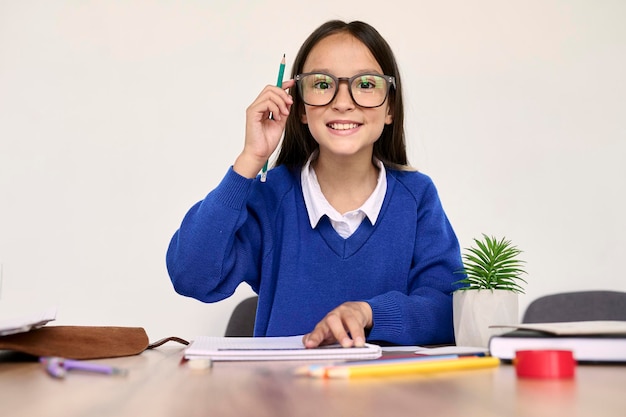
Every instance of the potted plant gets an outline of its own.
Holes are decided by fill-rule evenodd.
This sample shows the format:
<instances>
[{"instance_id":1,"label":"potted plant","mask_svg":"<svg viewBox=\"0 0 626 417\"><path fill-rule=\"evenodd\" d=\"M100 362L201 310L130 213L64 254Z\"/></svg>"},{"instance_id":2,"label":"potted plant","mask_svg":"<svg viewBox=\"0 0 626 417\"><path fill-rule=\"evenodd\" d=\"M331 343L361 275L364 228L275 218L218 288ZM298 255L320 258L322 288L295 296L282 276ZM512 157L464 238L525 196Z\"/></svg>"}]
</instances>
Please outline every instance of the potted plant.
<instances>
[{"instance_id":1,"label":"potted plant","mask_svg":"<svg viewBox=\"0 0 626 417\"><path fill-rule=\"evenodd\" d=\"M518 294L525 292L522 285L526 283L522 275L527 273L522 269L525 262L518 257L523 252L505 238L499 239L483 234L482 240L474 239L475 246L466 249L462 256L463 262L463 269L456 272L465 274L465 278L456 282L465 285L453 293L453 315L456 344L466 346L488 347L490 337L503 331L489 328L492 324L518 324L519 320Z\"/></svg>"}]
</instances>

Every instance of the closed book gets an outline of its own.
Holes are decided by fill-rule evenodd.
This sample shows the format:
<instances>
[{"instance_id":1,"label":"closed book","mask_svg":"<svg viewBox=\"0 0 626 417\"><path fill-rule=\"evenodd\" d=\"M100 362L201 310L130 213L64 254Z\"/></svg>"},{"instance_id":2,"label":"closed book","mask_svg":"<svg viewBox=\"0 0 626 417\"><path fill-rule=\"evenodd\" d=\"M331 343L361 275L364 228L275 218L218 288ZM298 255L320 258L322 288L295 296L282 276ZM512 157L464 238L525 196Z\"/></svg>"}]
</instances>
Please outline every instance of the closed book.
<instances>
[{"instance_id":1,"label":"closed book","mask_svg":"<svg viewBox=\"0 0 626 417\"><path fill-rule=\"evenodd\" d=\"M551 323L541 323L515 326L515 330L491 337L489 344L489 348L491 355L506 361L514 359L517 351L522 350L572 350L575 359L579 362L626 362L626 322L616 321L590 321L588 322Z\"/></svg>"}]
</instances>

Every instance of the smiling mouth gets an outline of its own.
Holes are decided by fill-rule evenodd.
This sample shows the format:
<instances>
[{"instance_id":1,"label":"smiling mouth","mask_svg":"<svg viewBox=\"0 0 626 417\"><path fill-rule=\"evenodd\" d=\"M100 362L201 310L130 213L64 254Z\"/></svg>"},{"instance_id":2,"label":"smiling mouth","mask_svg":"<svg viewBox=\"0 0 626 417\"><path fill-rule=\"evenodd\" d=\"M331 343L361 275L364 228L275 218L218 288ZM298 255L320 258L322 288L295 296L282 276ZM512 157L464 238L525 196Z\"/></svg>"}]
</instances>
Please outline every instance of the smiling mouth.
<instances>
[{"instance_id":1,"label":"smiling mouth","mask_svg":"<svg viewBox=\"0 0 626 417\"><path fill-rule=\"evenodd\" d=\"M330 123L326 125L333 130L347 130L354 129L360 126L360 124L354 123Z\"/></svg>"}]
</instances>

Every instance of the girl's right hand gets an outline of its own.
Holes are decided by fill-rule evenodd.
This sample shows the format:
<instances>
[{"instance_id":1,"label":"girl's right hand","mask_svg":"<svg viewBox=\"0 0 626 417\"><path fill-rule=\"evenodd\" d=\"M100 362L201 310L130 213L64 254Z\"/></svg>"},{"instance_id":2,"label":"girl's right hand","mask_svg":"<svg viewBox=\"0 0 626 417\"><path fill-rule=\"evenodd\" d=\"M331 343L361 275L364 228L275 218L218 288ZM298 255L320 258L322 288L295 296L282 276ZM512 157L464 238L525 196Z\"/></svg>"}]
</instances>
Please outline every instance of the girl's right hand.
<instances>
[{"instance_id":1,"label":"girl's right hand","mask_svg":"<svg viewBox=\"0 0 626 417\"><path fill-rule=\"evenodd\" d=\"M255 178L267 160L277 147L283 133L293 100L286 90L296 85L294 80L288 80L283 83L281 88L274 86L266 86L255 100L246 110L246 124L244 149L233 165L234 171L247 178Z\"/></svg>"},{"instance_id":2,"label":"girl's right hand","mask_svg":"<svg viewBox=\"0 0 626 417\"><path fill-rule=\"evenodd\" d=\"M373 325L373 314L371 306L367 302L361 301L356 302L346 302L337 307L327 314L315 327L311 332L303 336L302 341L306 348L314 348L323 345L335 343L340 343L342 347L363 347L366 341L365 329L371 329Z\"/></svg>"}]
</instances>

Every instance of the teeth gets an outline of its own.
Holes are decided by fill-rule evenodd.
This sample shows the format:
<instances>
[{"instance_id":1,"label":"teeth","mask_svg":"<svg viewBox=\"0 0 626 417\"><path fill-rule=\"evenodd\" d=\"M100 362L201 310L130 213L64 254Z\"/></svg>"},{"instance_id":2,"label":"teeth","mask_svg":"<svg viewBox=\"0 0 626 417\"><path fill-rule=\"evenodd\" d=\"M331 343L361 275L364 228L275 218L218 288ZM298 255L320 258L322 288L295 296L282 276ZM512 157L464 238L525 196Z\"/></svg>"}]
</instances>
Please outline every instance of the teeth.
<instances>
[{"instance_id":1,"label":"teeth","mask_svg":"<svg viewBox=\"0 0 626 417\"><path fill-rule=\"evenodd\" d=\"M353 129L358 127L358 124L354 123L332 123L328 125L330 126L329 127L335 130L344 130Z\"/></svg>"}]
</instances>

